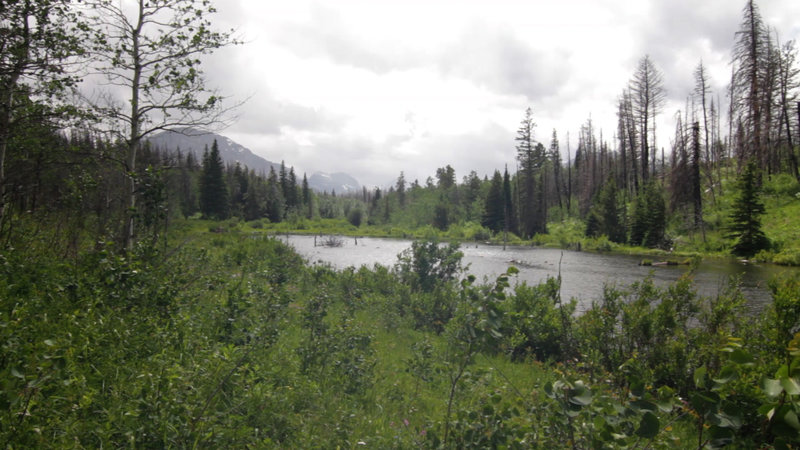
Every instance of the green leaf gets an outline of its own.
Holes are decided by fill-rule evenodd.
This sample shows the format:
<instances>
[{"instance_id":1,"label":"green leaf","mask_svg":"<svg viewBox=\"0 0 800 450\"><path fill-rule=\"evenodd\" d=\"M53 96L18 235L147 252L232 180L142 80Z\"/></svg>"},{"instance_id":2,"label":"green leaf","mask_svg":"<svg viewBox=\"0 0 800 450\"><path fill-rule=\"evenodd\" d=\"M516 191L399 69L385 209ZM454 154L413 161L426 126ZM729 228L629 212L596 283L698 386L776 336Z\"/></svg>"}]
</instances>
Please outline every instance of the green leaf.
<instances>
[{"instance_id":1,"label":"green leaf","mask_svg":"<svg viewBox=\"0 0 800 450\"><path fill-rule=\"evenodd\" d=\"M751 366L755 364L755 360L750 354L739 348L736 348L731 354L729 358L732 362L742 365Z\"/></svg>"},{"instance_id":2,"label":"green leaf","mask_svg":"<svg viewBox=\"0 0 800 450\"><path fill-rule=\"evenodd\" d=\"M712 426L710 430L711 442L712 447L721 447L730 444L734 441L735 436L733 430L727 428Z\"/></svg>"},{"instance_id":3,"label":"green leaf","mask_svg":"<svg viewBox=\"0 0 800 450\"><path fill-rule=\"evenodd\" d=\"M779 380L764 378L761 384L762 389L767 396L772 397L776 397L783 392L783 388Z\"/></svg>"},{"instance_id":4,"label":"green leaf","mask_svg":"<svg viewBox=\"0 0 800 450\"><path fill-rule=\"evenodd\" d=\"M796 430L800 431L800 422L797 415L794 411L790 410L783 416L783 422Z\"/></svg>"},{"instance_id":5,"label":"green leaf","mask_svg":"<svg viewBox=\"0 0 800 450\"><path fill-rule=\"evenodd\" d=\"M659 420L652 412L648 412L643 415L638 428L635 433L636 435L646 439L651 439L655 437L658 433L660 425Z\"/></svg>"},{"instance_id":6,"label":"green leaf","mask_svg":"<svg viewBox=\"0 0 800 450\"><path fill-rule=\"evenodd\" d=\"M694 382L696 387L701 389L705 388L706 367L702 366L694 370Z\"/></svg>"},{"instance_id":7,"label":"green leaf","mask_svg":"<svg viewBox=\"0 0 800 450\"><path fill-rule=\"evenodd\" d=\"M740 428L742 423L741 418L736 415L732 414L724 413L719 413L714 415L711 422L720 427L725 428L729 428L736 429Z\"/></svg>"},{"instance_id":8,"label":"green leaf","mask_svg":"<svg viewBox=\"0 0 800 450\"><path fill-rule=\"evenodd\" d=\"M553 389L553 384L552 382L548 382L543 386L546 395L551 398L555 397L554 396Z\"/></svg>"},{"instance_id":9,"label":"green leaf","mask_svg":"<svg viewBox=\"0 0 800 450\"><path fill-rule=\"evenodd\" d=\"M571 394L569 401L574 404L578 405L585 406L590 404L592 400L592 396L591 391L587 388L583 386L579 386L571 392L572 396Z\"/></svg>"},{"instance_id":10,"label":"green leaf","mask_svg":"<svg viewBox=\"0 0 800 450\"><path fill-rule=\"evenodd\" d=\"M694 409L701 413L705 413L713 408L718 404L719 400L719 396L712 392L705 395L700 393L694 392L689 392L689 399L690 403Z\"/></svg>"},{"instance_id":11,"label":"green leaf","mask_svg":"<svg viewBox=\"0 0 800 450\"><path fill-rule=\"evenodd\" d=\"M655 402L657 407L661 412L668 413L672 411L673 407L673 400L671 399L661 399L663 400L658 400Z\"/></svg>"},{"instance_id":12,"label":"green leaf","mask_svg":"<svg viewBox=\"0 0 800 450\"><path fill-rule=\"evenodd\" d=\"M738 376L738 372L735 367L736 366L730 365L725 365L722 369L717 377L712 380L719 385L725 384L736 379Z\"/></svg>"},{"instance_id":13,"label":"green leaf","mask_svg":"<svg viewBox=\"0 0 800 450\"><path fill-rule=\"evenodd\" d=\"M514 266L509 266L507 270L507 274L510 275L514 275L519 273L519 269Z\"/></svg>"},{"instance_id":14,"label":"green leaf","mask_svg":"<svg viewBox=\"0 0 800 450\"><path fill-rule=\"evenodd\" d=\"M631 401L630 405L633 410L637 412L643 411L654 412L657 410L657 405L651 402L642 400Z\"/></svg>"},{"instance_id":15,"label":"green leaf","mask_svg":"<svg viewBox=\"0 0 800 450\"><path fill-rule=\"evenodd\" d=\"M794 378L785 377L780 379L780 383L784 390L790 395L796 395L800 394L800 383Z\"/></svg>"},{"instance_id":16,"label":"green leaf","mask_svg":"<svg viewBox=\"0 0 800 450\"><path fill-rule=\"evenodd\" d=\"M777 404L765 404L758 408L757 412L761 415L762 415L766 416L768 420L772 420L772 418L774 415Z\"/></svg>"},{"instance_id":17,"label":"green leaf","mask_svg":"<svg viewBox=\"0 0 800 450\"><path fill-rule=\"evenodd\" d=\"M18 371L17 368L13 367L11 369L11 375L13 376L24 380L25 378L25 376Z\"/></svg>"}]
</instances>

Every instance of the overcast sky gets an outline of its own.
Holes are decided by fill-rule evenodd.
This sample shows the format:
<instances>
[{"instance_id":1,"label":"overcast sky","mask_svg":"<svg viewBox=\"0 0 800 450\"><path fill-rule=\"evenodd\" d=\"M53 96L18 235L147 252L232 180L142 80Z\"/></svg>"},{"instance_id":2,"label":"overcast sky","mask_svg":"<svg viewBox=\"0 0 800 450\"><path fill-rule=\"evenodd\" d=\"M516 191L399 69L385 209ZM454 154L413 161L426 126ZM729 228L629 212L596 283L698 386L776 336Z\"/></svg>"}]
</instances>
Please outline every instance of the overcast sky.
<instances>
[{"instance_id":1,"label":"overcast sky","mask_svg":"<svg viewBox=\"0 0 800 450\"><path fill-rule=\"evenodd\" d=\"M209 83L235 99L250 98L238 112L238 120L222 133L275 163L284 160L301 173L344 171L368 186L388 186L404 171L407 179L423 181L446 163L454 166L459 181L472 169L483 175L514 164L514 136L527 107L533 108L537 139L548 145L554 128L558 132L562 153L566 154L568 132L573 154L580 126L590 117L612 147L616 121L616 101L634 72L638 60L648 53L662 73L668 98L658 132L658 145L669 148L675 110L682 109L693 88L693 70L702 59L709 70L712 87L724 103L735 31L739 29L744 0L515 0L338 0L334 1L280 0L216 0L218 14L211 19L219 28L234 28L247 44L220 50L210 58L206 70ZM776 29L782 42L800 37L800 0L762 0L758 4L765 22Z\"/></svg>"}]
</instances>

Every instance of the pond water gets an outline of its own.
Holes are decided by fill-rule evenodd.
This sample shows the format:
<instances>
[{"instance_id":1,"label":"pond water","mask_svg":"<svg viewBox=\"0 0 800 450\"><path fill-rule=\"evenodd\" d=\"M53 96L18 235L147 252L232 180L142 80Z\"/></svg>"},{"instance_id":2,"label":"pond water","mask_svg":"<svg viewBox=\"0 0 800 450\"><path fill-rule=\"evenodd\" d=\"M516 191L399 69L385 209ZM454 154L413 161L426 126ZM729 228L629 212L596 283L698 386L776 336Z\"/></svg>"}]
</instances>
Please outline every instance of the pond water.
<instances>
[{"instance_id":1,"label":"pond water","mask_svg":"<svg viewBox=\"0 0 800 450\"><path fill-rule=\"evenodd\" d=\"M536 284L551 276L557 276L560 268L562 279L562 299L576 298L579 302L577 310L582 311L590 305L592 300L601 297L604 284L614 282L618 286L626 286L643 279L650 274L657 285L664 285L676 280L688 270L688 266L640 266L641 256L591 253L547 248L509 246L504 251L503 246L466 243L460 247L464 255L462 263L468 266L467 273L492 281L512 265L519 269L519 273L510 280L512 284L525 281L529 284ZM375 264L391 267L397 262L397 255L411 246L411 240L343 237L341 247L314 246L321 243L320 237L291 235L279 237L294 247L296 251L311 263L326 263L338 269L365 265L371 267ZM725 285L730 276L739 276L742 291L752 311L759 311L772 300L768 288L768 282L772 277L787 273L800 273L800 269L764 264L744 264L734 260L715 260L703 260L694 276L695 288L701 296L715 296Z\"/></svg>"}]
</instances>

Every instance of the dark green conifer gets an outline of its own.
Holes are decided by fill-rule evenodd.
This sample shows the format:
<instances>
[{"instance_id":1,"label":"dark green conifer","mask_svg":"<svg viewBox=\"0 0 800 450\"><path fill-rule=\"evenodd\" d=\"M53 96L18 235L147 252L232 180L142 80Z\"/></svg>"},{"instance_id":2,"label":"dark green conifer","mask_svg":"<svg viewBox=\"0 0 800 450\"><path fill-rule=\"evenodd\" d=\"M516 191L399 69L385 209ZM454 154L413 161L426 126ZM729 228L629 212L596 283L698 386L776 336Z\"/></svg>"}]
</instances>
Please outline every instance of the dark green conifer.
<instances>
[{"instance_id":1,"label":"dark green conifer","mask_svg":"<svg viewBox=\"0 0 800 450\"><path fill-rule=\"evenodd\" d=\"M728 237L735 240L732 249L734 254L747 257L752 256L759 251L769 247L769 241L761 229L760 216L766 211L760 199L760 188L758 182L758 175L755 162L751 160L746 166L738 180L739 193L732 206L732 211L729 217L731 222L728 228Z\"/></svg>"},{"instance_id":2,"label":"dark green conifer","mask_svg":"<svg viewBox=\"0 0 800 450\"><path fill-rule=\"evenodd\" d=\"M495 170L490 187L485 202L485 206L482 221L482 225L494 232L503 231L505 220L505 210L503 194L503 179L499 171Z\"/></svg>"},{"instance_id":3,"label":"dark green conifer","mask_svg":"<svg viewBox=\"0 0 800 450\"><path fill-rule=\"evenodd\" d=\"M220 220L227 218L228 214L227 194L227 190L223 174L223 164L219 152L216 139L212 145L211 152L206 151L203 156L202 171L200 179L200 201L201 211L204 217Z\"/></svg>"}]
</instances>

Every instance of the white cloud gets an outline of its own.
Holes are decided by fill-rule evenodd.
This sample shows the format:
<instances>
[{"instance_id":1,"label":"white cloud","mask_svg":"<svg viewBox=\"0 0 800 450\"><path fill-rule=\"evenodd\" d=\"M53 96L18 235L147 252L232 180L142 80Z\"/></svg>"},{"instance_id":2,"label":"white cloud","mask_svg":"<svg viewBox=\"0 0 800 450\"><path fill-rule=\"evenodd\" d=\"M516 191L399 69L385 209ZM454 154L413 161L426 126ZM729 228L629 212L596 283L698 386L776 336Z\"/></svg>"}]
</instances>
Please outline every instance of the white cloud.
<instances>
[{"instance_id":1,"label":"white cloud","mask_svg":"<svg viewBox=\"0 0 800 450\"><path fill-rule=\"evenodd\" d=\"M566 152L566 133L571 132L574 153L577 130L590 117L609 142L616 128L616 100L632 75L638 60L648 53L663 73L669 99L659 125L659 145L667 144L675 109L682 108L693 86L693 70L702 58L712 77L712 86L723 100L734 33L738 28L744 2L675 0L565 0L560 2L503 0L340 0L336 2L256 0L219 0L216 21L222 28L236 28L248 44L224 49L209 59L209 81L226 93L251 98L240 112L240 120L225 133L272 161L284 160L303 171L346 171L366 184L389 185L403 169L409 179L432 176L437 168L451 163L460 177L474 169L483 174L513 163L514 134L527 106L533 106L538 138L546 143L555 127ZM800 36L800 1L772 0L759 2L764 19L779 30L783 41Z\"/></svg>"}]
</instances>

